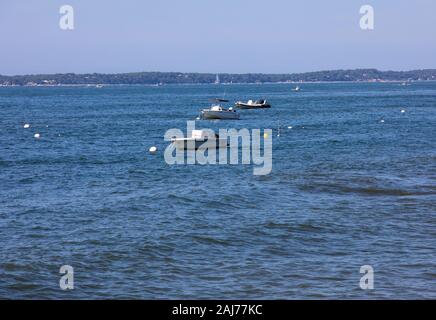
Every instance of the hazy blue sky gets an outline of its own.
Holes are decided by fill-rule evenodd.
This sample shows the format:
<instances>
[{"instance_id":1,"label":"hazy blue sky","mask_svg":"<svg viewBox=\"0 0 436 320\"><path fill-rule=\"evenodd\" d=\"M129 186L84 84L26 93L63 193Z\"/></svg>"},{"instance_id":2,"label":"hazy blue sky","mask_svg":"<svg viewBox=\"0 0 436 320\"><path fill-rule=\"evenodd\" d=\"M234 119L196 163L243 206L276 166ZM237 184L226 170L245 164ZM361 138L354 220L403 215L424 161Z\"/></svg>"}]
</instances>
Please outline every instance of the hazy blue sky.
<instances>
[{"instance_id":1,"label":"hazy blue sky","mask_svg":"<svg viewBox=\"0 0 436 320\"><path fill-rule=\"evenodd\" d=\"M101 0L0 0L0 74L52 73L57 72L77 72L185 71L202 72L254 72L281 73L346 68L373 68L400 70L423 68L436 68L436 0L300 0L125 0L121 1ZM359 6L370 3L375 8L375 31L362 31L359 26ZM71 4L75 10L75 31L64 31L59 28L59 7L64 4Z\"/></svg>"}]
</instances>

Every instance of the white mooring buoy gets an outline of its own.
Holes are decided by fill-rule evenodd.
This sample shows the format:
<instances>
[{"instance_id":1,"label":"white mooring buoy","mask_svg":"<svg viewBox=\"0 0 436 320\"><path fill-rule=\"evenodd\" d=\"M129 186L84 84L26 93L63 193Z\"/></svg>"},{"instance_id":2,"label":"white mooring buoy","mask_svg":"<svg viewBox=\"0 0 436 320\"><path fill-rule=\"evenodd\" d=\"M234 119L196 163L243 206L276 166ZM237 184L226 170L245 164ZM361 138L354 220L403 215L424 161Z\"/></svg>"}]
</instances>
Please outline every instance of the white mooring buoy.
<instances>
[{"instance_id":1,"label":"white mooring buoy","mask_svg":"<svg viewBox=\"0 0 436 320\"><path fill-rule=\"evenodd\" d=\"M155 154L157 151L157 147L153 146L151 147L150 147L149 151L151 154Z\"/></svg>"}]
</instances>

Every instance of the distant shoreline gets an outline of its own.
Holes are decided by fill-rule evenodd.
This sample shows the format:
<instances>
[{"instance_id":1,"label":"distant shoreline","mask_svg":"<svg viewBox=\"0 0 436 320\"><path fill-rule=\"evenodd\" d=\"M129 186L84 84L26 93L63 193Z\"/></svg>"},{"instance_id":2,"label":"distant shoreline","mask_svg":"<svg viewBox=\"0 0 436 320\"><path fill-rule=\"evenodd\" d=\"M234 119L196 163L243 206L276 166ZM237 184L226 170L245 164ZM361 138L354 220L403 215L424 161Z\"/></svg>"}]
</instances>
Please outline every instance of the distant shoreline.
<instances>
[{"instance_id":1,"label":"distant shoreline","mask_svg":"<svg viewBox=\"0 0 436 320\"><path fill-rule=\"evenodd\" d=\"M284 85L288 84L292 85L313 84L339 84L354 83L377 84L381 84L385 83L392 84L401 84L405 83L408 85L419 82L421 83L426 82L436 82L436 79L432 80L419 80L391 80L369 81L310 81L272 82L264 82L260 83L256 82L234 83L221 83L217 84L213 83L171 83L158 85L152 84L117 84L105 83L91 84L87 83L77 84L31 84L17 85L19 84L6 85L0 84L0 87L92 87L90 88L110 86L115 87L129 86L150 87L173 86L190 86L213 85L221 86L230 85L272 85L276 84L278 85L282 84Z\"/></svg>"},{"instance_id":2,"label":"distant shoreline","mask_svg":"<svg viewBox=\"0 0 436 320\"><path fill-rule=\"evenodd\" d=\"M30 85L26 84L22 85L6 85L0 84L0 88L10 87L9 88L23 87L36 88L41 87L48 88L75 87L96 88L98 85L104 87L122 87L126 86L149 87L176 86L206 86L215 85L219 86L236 85L284 85L288 84L291 85L314 84L359 84L401 84L405 81L314 81L310 82L309 81L305 82L273 82L251 83L222 83L218 84L206 83L181 83L179 84L175 83L165 84L157 86L152 84L118 84L100 83L96 85L92 84L42 84ZM407 85L414 83L427 83L436 82L436 80L415 80L413 81L409 81Z\"/></svg>"},{"instance_id":3,"label":"distant shoreline","mask_svg":"<svg viewBox=\"0 0 436 320\"><path fill-rule=\"evenodd\" d=\"M223 84L275 84L286 83L290 84L309 83L349 83L353 82L366 83L386 83L424 81L436 81L436 69L430 69L406 71L380 71L376 69L354 69L352 70L337 70L287 74L274 74L252 73L240 74L218 73L192 73L170 72L148 72L105 74L98 73L84 74L67 73L63 74L41 74L6 76L0 75L0 86L91 86L114 85L137 85L156 86L177 84L182 85Z\"/></svg>"}]
</instances>

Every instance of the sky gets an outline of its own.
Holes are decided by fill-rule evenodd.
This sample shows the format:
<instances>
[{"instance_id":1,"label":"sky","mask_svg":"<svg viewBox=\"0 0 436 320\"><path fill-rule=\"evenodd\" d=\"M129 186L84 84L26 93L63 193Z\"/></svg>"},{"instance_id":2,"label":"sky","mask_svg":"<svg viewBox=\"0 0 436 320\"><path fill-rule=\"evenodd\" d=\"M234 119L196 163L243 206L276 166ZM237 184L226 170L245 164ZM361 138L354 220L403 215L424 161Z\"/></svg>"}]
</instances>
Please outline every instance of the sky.
<instances>
[{"instance_id":1,"label":"sky","mask_svg":"<svg viewBox=\"0 0 436 320\"><path fill-rule=\"evenodd\" d=\"M256 0L122 0L0 0L0 74L5 75L72 72L77 73L111 73L153 71L232 73L289 73L336 69L375 68L382 70L407 70L429 68L436 68L436 1L432 0ZM359 23L361 16L360 7L367 4L374 6L375 30L362 30ZM60 7L67 4L74 8L74 30L63 30L59 27Z\"/></svg>"}]
</instances>

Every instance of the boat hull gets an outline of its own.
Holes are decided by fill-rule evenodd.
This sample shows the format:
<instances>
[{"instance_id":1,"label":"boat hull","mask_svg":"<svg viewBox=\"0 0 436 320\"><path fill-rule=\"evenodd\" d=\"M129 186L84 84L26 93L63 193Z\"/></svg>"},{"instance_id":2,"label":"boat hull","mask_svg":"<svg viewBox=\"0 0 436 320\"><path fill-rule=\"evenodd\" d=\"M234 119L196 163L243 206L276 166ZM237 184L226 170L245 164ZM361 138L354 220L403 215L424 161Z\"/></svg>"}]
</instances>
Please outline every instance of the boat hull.
<instances>
[{"instance_id":1,"label":"boat hull","mask_svg":"<svg viewBox=\"0 0 436 320\"><path fill-rule=\"evenodd\" d=\"M236 103L235 106L235 108L244 109L260 109L271 108L271 105L267 104L252 104Z\"/></svg>"},{"instance_id":2,"label":"boat hull","mask_svg":"<svg viewBox=\"0 0 436 320\"><path fill-rule=\"evenodd\" d=\"M226 139L195 139L189 138L187 139L177 139L172 141L173 145L174 143L175 148L182 150L197 150L201 148L213 148L217 149L220 148L227 148L228 144L228 140Z\"/></svg>"},{"instance_id":3,"label":"boat hull","mask_svg":"<svg viewBox=\"0 0 436 320\"><path fill-rule=\"evenodd\" d=\"M219 119L226 120L238 120L240 117L239 113L227 111L218 111L206 110L202 110L201 115L202 119L209 120L215 120Z\"/></svg>"}]
</instances>

